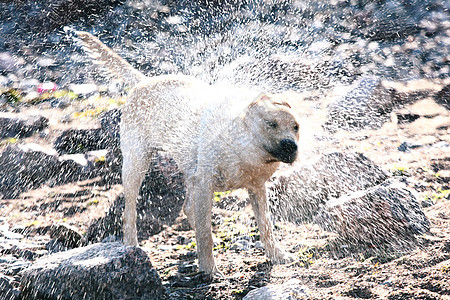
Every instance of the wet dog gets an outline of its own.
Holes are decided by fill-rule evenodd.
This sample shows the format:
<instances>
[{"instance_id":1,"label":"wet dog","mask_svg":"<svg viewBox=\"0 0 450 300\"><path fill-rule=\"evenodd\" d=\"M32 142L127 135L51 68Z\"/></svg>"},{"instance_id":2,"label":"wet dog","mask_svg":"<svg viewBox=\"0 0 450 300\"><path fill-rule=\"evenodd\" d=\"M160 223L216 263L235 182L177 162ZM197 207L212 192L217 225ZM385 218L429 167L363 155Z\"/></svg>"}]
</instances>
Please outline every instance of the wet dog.
<instances>
[{"instance_id":1,"label":"wet dog","mask_svg":"<svg viewBox=\"0 0 450 300\"><path fill-rule=\"evenodd\" d=\"M135 84L131 91L123 108L120 129L121 148L123 156L122 178L126 203L124 214L124 244L133 246L138 245L136 223L136 201L140 187L153 154L157 151L166 151L173 157L184 174L187 194L183 208L190 224L195 229L199 270L212 275L221 275L214 261L211 219L213 192L243 188L247 189L250 200L267 256L275 263L284 263L292 260L291 256L279 247L274 237L267 203L265 183L276 170L281 162L290 164L296 160L298 150L299 126L295 115L287 102L249 91L212 86L190 76L174 75L147 77L134 68L93 36L85 32L75 32L87 50L100 62L114 72Z\"/></svg>"}]
</instances>

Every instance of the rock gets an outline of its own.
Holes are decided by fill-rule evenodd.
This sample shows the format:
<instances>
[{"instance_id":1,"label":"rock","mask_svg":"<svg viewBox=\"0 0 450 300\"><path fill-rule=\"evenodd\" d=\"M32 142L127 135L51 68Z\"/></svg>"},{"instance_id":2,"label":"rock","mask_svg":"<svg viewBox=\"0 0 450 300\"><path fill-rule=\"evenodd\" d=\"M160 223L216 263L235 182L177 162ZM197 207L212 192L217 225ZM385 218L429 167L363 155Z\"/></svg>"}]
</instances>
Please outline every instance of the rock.
<instances>
[{"instance_id":1,"label":"rock","mask_svg":"<svg viewBox=\"0 0 450 300\"><path fill-rule=\"evenodd\" d=\"M137 200L138 219L137 217L138 239L145 239L152 235L157 233L162 230L164 224L170 224L178 217L184 201L185 193L183 175L179 172L175 162L171 159L158 154L152 162L140 190L140 196ZM95 221L88 229L86 233L86 240L93 242L98 242L111 235L118 236L122 236L122 216L125 203L124 198L121 194L115 201L107 213L106 216Z\"/></svg>"},{"instance_id":2,"label":"rock","mask_svg":"<svg viewBox=\"0 0 450 300\"><path fill-rule=\"evenodd\" d=\"M120 131L121 109L113 109L108 111L101 114L99 118L101 126L105 139L105 143L110 150L106 157L106 161L109 169L113 172L117 173L121 173L122 163L122 156L120 146Z\"/></svg>"},{"instance_id":3,"label":"rock","mask_svg":"<svg viewBox=\"0 0 450 300\"><path fill-rule=\"evenodd\" d=\"M0 74L0 88L2 88L2 89L7 87L9 83L9 79L5 76L1 76Z\"/></svg>"},{"instance_id":4,"label":"rock","mask_svg":"<svg viewBox=\"0 0 450 300\"><path fill-rule=\"evenodd\" d=\"M38 145L32 143L23 145L9 145L0 155L0 198L15 198L21 193L30 189L38 187L44 183L51 184L59 184L78 180L82 180L94 177L98 175L96 169L90 167L77 164L74 160L69 159L65 160L60 160L54 151L50 151Z\"/></svg>"},{"instance_id":5,"label":"rock","mask_svg":"<svg viewBox=\"0 0 450 300\"><path fill-rule=\"evenodd\" d=\"M70 249L62 242L58 240L54 239L52 239L45 245L45 249L51 254L63 251L66 251Z\"/></svg>"},{"instance_id":6,"label":"rock","mask_svg":"<svg viewBox=\"0 0 450 300\"><path fill-rule=\"evenodd\" d=\"M252 290L242 300L281 300L300 299L309 297L308 289L301 284L300 280L296 279L292 279L281 285L270 285Z\"/></svg>"},{"instance_id":7,"label":"rock","mask_svg":"<svg viewBox=\"0 0 450 300\"><path fill-rule=\"evenodd\" d=\"M443 106L448 110L450 110L450 85L446 85L446 86L442 88L442 90L437 93L434 98L437 103Z\"/></svg>"},{"instance_id":8,"label":"rock","mask_svg":"<svg viewBox=\"0 0 450 300\"><path fill-rule=\"evenodd\" d=\"M50 67L54 65L55 65L55 60L49 57L40 57L36 62L39 67Z\"/></svg>"},{"instance_id":9,"label":"rock","mask_svg":"<svg viewBox=\"0 0 450 300\"><path fill-rule=\"evenodd\" d=\"M19 297L20 292L19 290L14 288L12 284L12 279L0 273L0 300L11 300L18 299Z\"/></svg>"},{"instance_id":10,"label":"rock","mask_svg":"<svg viewBox=\"0 0 450 300\"><path fill-rule=\"evenodd\" d=\"M113 109L108 111L101 114L99 118L102 130L108 135L108 148L112 149L115 151L120 151L120 131L121 109Z\"/></svg>"},{"instance_id":11,"label":"rock","mask_svg":"<svg viewBox=\"0 0 450 300\"><path fill-rule=\"evenodd\" d=\"M381 80L377 78L365 77L354 83L346 94L338 98L328 106L328 119L323 127L331 132L335 132L340 129L351 131L355 131L367 128L374 129L380 128L384 123L390 119L390 114L395 104L395 98L392 92L386 88L381 84Z\"/></svg>"},{"instance_id":12,"label":"rock","mask_svg":"<svg viewBox=\"0 0 450 300\"><path fill-rule=\"evenodd\" d=\"M14 264L9 265L5 273L6 275L10 276L14 276L24 269L29 267L31 264L32 263L27 261L20 259L13 263Z\"/></svg>"},{"instance_id":13,"label":"rock","mask_svg":"<svg viewBox=\"0 0 450 300\"><path fill-rule=\"evenodd\" d=\"M63 132L56 140L54 144L54 147L59 154L66 154L85 153L88 151L98 150L103 149L107 149L109 146L108 138L105 136L105 132L100 128L96 129L70 129Z\"/></svg>"},{"instance_id":14,"label":"rock","mask_svg":"<svg viewBox=\"0 0 450 300\"><path fill-rule=\"evenodd\" d=\"M397 118L399 124L404 124L411 123L420 118L420 115L416 114L406 113L398 113L396 114Z\"/></svg>"},{"instance_id":15,"label":"rock","mask_svg":"<svg viewBox=\"0 0 450 300\"><path fill-rule=\"evenodd\" d=\"M280 219L298 223L311 221L328 200L339 197L352 191L363 190L372 187L385 181L388 177L384 171L362 154L343 153L335 152L321 156L317 161L310 164L294 168L287 173L280 175L274 179L268 188L268 196L272 215Z\"/></svg>"},{"instance_id":16,"label":"rock","mask_svg":"<svg viewBox=\"0 0 450 300\"><path fill-rule=\"evenodd\" d=\"M384 183L369 189L350 193L333 200L328 201L325 208L318 213L314 221L326 230L338 233L340 237L351 244L361 245L369 245L374 248L381 248L385 245L401 245L411 241L415 241L415 235L428 232L430 228L430 223L413 193L406 185L396 178L392 178Z\"/></svg>"},{"instance_id":17,"label":"rock","mask_svg":"<svg viewBox=\"0 0 450 300\"><path fill-rule=\"evenodd\" d=\"M90 299L165 299L166 292L156 271L152 266L149 258L144 251L136 247L126 247L118 243L106 243L102 244L96 244L50 255L37 260L32 266L22 272L22 277L20 286L22 293L22 299L86 299L86 295Z\"/></svg>"},{"instance_id":18,"label":"rock","mask_svg":"<svg viewBox=\"0 0 450 300\"><path fill-rule=\"evenodd\" d=\"M36 89L36 87L40 84L39 80L38 80L34 78L28 78L30 79L25 79L20 82L18 88L23 91L31 91Z\"/></svg>"},{"instance_id":19,"label":"rock","mask_svg":"<svg viewBox=\"0 0 450 300\"><path fill-rule=\"evenodd\" d=\"M3 52L1 53L0 54L0 75L1 73L12 72L17 71L18 67L19 67L17 62L11 54L7 52Z\"/></svg>"},{"instance_id":20,"label":"rock","mask_svg":"<svg viewBox=\"0 0 450 300\"><path fill-rule=\"evenodd\" d=\"M422 147L422 145L414 143L404 142L397 148L398 151L405 152L409 152L410 149L416 149Z\"/></svg>"},{"instance_id":21,"label":"rock","mask_svg":"<svg viewBox=\"0 0 450 300\"><path fill-rule=\"evenodd\" d=\"M0 139L9 137L16 138L21 138L28 137L32 135L36 132L40 131L44 129L48 126L48 119L44 117L39 115L22 117L14 114L1 114L4 116L0 116Z\"/></svg>"},{"instance_id":22,"label":"rock","mask_svg":"<svg viewBox=\"0 0 450 300\"><path fill-rule=\"evenodd\" d=\"M83 236L78 232L76 228L73 227L66 224L57 224L59 225L55 225L51 226L50 231L50 238L55 239L61 242L65 246L69 248L74 248L79 247L82 243Z\"/></svg>"},{"instance_id":23,"label":"rock","mask_svg":"<svg viewBox=\"0 0 450 300\"><path fill-rule=\"evenodd\" d=\"M76 94L80 96L87 97L88 97L98 92L98 86L95 84L73 84L69 86L69 89Z\"/></svg>"}]
</instances>

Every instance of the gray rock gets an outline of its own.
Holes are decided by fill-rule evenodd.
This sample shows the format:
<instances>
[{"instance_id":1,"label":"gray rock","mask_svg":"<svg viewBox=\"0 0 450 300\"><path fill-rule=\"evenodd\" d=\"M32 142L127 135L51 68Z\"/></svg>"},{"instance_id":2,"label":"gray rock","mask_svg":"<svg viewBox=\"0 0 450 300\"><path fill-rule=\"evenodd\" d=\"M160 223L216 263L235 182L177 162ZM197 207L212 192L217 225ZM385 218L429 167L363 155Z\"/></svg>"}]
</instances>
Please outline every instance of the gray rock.
<instances>
[{"instance_id":1,"label":"gray rock","mask_svg":"<svg viewBox=\"0 0 450 300\"><path fill-rule=\"evenodd\" d=\"M231 250L240 251L246 251L256 246L255 245L255 244L244 239L240 239L238 240L237 240L232 244L230 248Z\"/></svg>"},{"instance_id":2,"label":"gray rock","mask_svg":"<svg viewBox=\"0 0 450 300\"><path fill-rule=\"evenodd\" d=\"M5 76L1 76L0 74L0 88L4 88L8 86L9 82L9 79Z\"/></svg>"},{"instance_id":3,"label":"gray rock","mask_svg":"<svg viewBox=\"0 0 450 300\"><path fill-rule=\"evenodd\" d=\"M36 144L28 144L24 145L9 145L0 155L0 198L15 198L21 193L30 189L38 187L45 183L52 185L91 178L97 176L98 172L95 169L80 165L73 160L60 160L55 151L50 151Z\"/></svg>"},{"instance_id":4,"label":"gray rock","mask_svg":"<svg viewBox=\"0 0 450 300\"><path fill-rule=\"evenodd\" d=\"M69 86L69 89L75 93L75 94L80 95L84 97L88 97L98 92L98 86L95 84L73 84Z\"/></svg>"},{"instance_id":5,"label":"gray rock","mask_svg":"<svg viewBox=\"0 0 450 300\"><path fill-rule=\"evenodd\" d=\"M105 132L100 128L96 129L70 129L63 132L56 140L54 144L54 147L59 154L68 154L85 153L89 151L104 149L108 149L110 144L107 136L105 136Z\"/></svg>"},{"instance_id":6,"label":"gray rock","mask_svg":"<svg viewBox=\"0 0 450 300\"><path fill-rule=\"evenodd\" d=\"M264 287L258 288L249 292L242 300L292 300L304 298L309 296L308 289L304 286L301 283L298 279L292 279L281 285L269 285Z\"/></svg>"},{"instance_id":7,"label":"gray rock","mask_svg":"<svg viewBox=\"0 0 450 300\"><path fill-rule=\"evenodd\" d=\"M442 90L437 93L436 94L434 98L437 103L443 106L448 110L450 110L450 85L446 85L446 86L442 88Z\"/></svg>"},{"instance_id":8,"label":"gray rock","mask_svg":"<svg viewBox=\"0 0 450 300\"><path fill-rule=\"evenodd\" d=\"M18 299L20 292L18 289L15 289L11 282L13 281L11 278L4 275L0 273L0 300L13 300Z\"/></svg>"},{"instance_id":9,"label":"gray rock","mask_svg":"<svg viewBox=\"0 0 450 300\"><path fill-rule=\"evenodd\" d=\"M10 114L5 114L4 116L0 116L0 139L10 137L19 138L28 137L32 135L36 132L40 131L44 129L48 126L48 119L42 116L37 115L35 116L26 116L26 117Z\"/></svg>"},{"instance_id":10,"label":"gray rock","mask_svg":"<svg viewBox=\"0 0 450 300\"><path fill-rule=\"evenodd\" d=\"M36 89L36 88L40 83L40 81L34 78L23 79L19 84L19 89L23 91L30 91Z\"/></svg>"},{"instance_id":11,"label":"gray rock","mask_svg":"<svg viewBox=\"0 0 450 300\"><path fill-rule=\"evenodd\" d=\"M268 194L271 211L273 216L283 220L300 223L303 222L310 222L322 207L324 207L327 201L333 198L337 198L352 191L363 190L374 186L383 182L388 178L387 174L370 160L362 154L343 153L336 152L322 155L316 162L295 168L284 174L280 175L273 180L268 189Z\"/></svg>"},{"instance_id":12,"label":"gray rock","mask_svg":"<svg viewBox=\"0 0 450 300\"><path fill-rule=\"evenodd\" d=\"M140 196L137 200L137 209L139 213L137 218L138 238L145 239L152 235L161 231L164 224L170 224L179 216L185 195L184 181L183 176L179 171L176 164L172 159L159 155L158 154L151 163L149 170L144 180L140 190ZM124 198L121 194L114 202L105 216L93 222L86 232L86 239L91 242L99 242L111 235L118 237L122 237L122 216L125 203Z\"/></svg>"},{"instance_id":13,"label":"gray rock","mask_svg":"<svg viewBox=\"0 0 450 300\"><path fill-rule=\"evenodd\" d=\"M110 137L110 139L114 141L110 148L117 148L120 143L120 130L121 110L119 109L113 109L108 111L101 114L99 118L101 126L101 127L105 133L107 133Z\"/></svg>"},{"instance_id":14,"label":"gray rock","mask_svg":"<svg viewBox=\"0 0 450 300\"><path fill-rule=\"evenodd\" d=\"M17 261L12 264L8 266L7 270L5 272L6 275L10 276L14 276L24 269L29 267L31 264L32 263L21 259L18 259Z\"/></svg>"},{"instance_id":15,"label":"gray rock","mask_svg":"<svg viewBox=\"0 0 450 300\"><path fill-rule=\"evenodd\" d=\"M31 267L23 271L21 281L22 299L147 299L165 299L166 292L156 271L153 267L147 254L138 247L126 247L118 243L105 243L92 245L54 254L37 260Z\"/></svg>"},{"instance_id":16,"label":"gray rock","mask_svg":"<svg viewBox=\"0 0 450 300\"><path fill-rule=\"evenodd\" d=\"M328 131L333 132L342 129L350 131L354 131L367 128L376 129L381 127L390 118L389 114L395 105L396 100L392 91L385 88L381 83L379 78L366 77L359 80L352 85L349 90L344 96L340 97L328 106L328 119L324 126Z\"/></svg>"},{"instance_id":17,"label":"gray rock","mask_svg":"<svg viewBox=\"0 0 450 300\"><path fill-rule=\"evenodd\" d=\"M49 57L40 57L36 62L38 66L43 67L50 67L54 65L55 64L55 60Z\"/></svg>"},{"instance_id":18,"label":"gray rock","mask_svg":"<svg viewBox=\"0 0 450 300\"><path fill-rule=\"evenodd\" d=\"M1 257L0 258L0 264L11 264L15 263L18 259L11 255L6 255Z\"/></svg>"},{"instance_id":19,"label":"gray rock","mask_svg":"<svg viewBox=\"0 0 450 300\"><path fill-rule=\"evenodd\" d=\"M59 225L55 225L51 226L50 231L50 237L59 241L65 246L69 248L74 248L79 247L82 243L83 236L78 232L76 228L73 227L66 224L57 224Z\"/></svg>"},{"instance_id":20,"label":"gray rock","mask_svg":"<svg viewBox=\"0 0 450 300\"><path fill-rule=\"evenodd\" d=\"M384 183L369 189L350 193L339 198L328 201L326 207L318 213L314 221L324 229L338 233L341 238L351 244L356 244L369 245L373 248L381 248L387 245L400 246L411 241L415 241L415 235L428 232L430 228L430 223L413 193L406 185L396 178L392 178Z\"/></svg>"},{"instance_id":21,"label":"gray rock","mask_svg":"<svg viewBox=\"0 0 450 300\"><path fill-rule=\"evenodd\" d=\"M66 251L70 249L60 241L55 239L51 239L45 246L45 249L51 254L63 251Z\"/></svg>"},{"instance_id":22,"label":"gray rock","mask_svg":"<svg viewBox=\"0 0 450 300\"><path fill-rule=\"evenodd\" d=\"M1 54L0 52L0 73L7 72L12 72L17 70L19 66L18 62L14 58L10 53L6 52L2 52Z\"/></svg>"}]
</instances>

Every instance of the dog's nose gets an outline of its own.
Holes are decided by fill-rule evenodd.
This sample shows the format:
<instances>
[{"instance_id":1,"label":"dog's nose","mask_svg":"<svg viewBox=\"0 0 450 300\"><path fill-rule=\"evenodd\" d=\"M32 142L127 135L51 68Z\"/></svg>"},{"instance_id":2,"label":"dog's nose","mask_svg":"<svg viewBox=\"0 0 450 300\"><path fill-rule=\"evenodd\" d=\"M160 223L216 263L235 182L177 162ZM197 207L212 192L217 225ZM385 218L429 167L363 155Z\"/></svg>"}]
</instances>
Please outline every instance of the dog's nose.
<instances>
[{"instance_id":1,"label":"dog's nose","mask_svg":"<svg viewBox=\"0 0 450 300\"><path fill-rule=\"evenodd\" d=\"M294 154L297 150L297 145L295 141L288 139L284 139L280 141L280 146L283 152L287 153L288 154Z\"/></svg>"},{"instance_id":2,"label":"dog's nose","mask_svg":"<svg viewBox=\"0 0 450 300\"><path fill-rule=\"evenodd\" d=\"M279 158L282 162L287 163L292 163L295 161L297 154L297 145L295 141L288 139L285 139L281 140L279 145L280 147L280 153Z\"/></svg>"}]
</instances>

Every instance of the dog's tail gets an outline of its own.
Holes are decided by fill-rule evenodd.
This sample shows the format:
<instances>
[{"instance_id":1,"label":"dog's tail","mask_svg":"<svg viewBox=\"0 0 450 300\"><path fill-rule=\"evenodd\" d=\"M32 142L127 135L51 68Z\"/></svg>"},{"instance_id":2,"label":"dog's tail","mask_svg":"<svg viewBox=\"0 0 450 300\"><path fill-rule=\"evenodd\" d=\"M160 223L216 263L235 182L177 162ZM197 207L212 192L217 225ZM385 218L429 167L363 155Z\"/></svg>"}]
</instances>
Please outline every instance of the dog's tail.
<instances>
[{"instance_id":1,"label":"dog's tail","mask_svg":"<svg viewBox=\"0 0 450 300\"><path fill-rule=\"evenodd\" d=\"M105 67L109 71L110 75L124 80L125 84L132 87L142 80L146 78L146 76L104 44L97 38L88 32L81 31L77 31L69 27L64 27L64 31L70 36L80 43L85 51L89 54L94 61L98 64Z\"/></svg>"}]
</instances>

